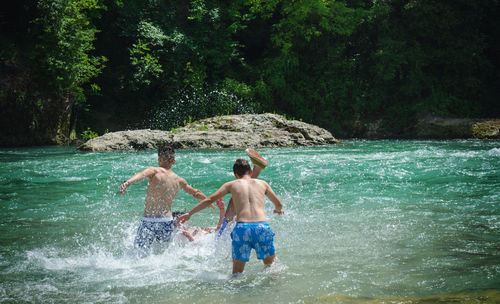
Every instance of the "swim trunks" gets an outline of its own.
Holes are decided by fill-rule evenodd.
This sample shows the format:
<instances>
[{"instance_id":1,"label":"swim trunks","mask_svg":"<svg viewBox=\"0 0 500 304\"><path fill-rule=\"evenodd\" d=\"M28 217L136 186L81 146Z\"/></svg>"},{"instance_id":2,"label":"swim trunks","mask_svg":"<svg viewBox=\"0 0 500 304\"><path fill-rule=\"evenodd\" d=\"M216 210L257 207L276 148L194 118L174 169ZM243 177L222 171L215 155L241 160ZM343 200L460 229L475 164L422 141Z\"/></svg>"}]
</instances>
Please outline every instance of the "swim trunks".
<instances>
[{"instance_id":1,"label":"swim trunks","mask_svg":"<svg viewBox=\"0 0 500 304\"><path fill-rule=\"evenodd\" d=\"M271 228L267 222L238 222L231 233L232 245L232 259L248 262L252 248L254 248L258 259L263 259L275 254L275 250L273 242L274 233L272 232Z\"/></svg>"},{"instance_id":2,"label":"swim trunks","mask_svg":"<svg viewBox=\"0 0 500 304\"><path fill-rule=\"evenodd\" d=\"M143 217L140 225L137 231L137 235L135 239L134 244L136 248L145 249L149 249L153 241L156 240L162 243L166 243L170 241L172 234L174 230L174 222L172 216L161 216L159 217Z\"/></svg>"}]
</instances>

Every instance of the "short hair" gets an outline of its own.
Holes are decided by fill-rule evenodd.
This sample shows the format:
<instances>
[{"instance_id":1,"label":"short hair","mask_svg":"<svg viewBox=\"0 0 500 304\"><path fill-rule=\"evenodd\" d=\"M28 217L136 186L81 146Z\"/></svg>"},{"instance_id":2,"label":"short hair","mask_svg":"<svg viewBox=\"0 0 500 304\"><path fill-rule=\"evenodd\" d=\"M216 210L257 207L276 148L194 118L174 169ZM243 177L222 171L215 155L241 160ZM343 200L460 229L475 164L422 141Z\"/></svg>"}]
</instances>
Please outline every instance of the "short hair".
<instances>
[{"instance_id":1,"label":"short hair","mask_svg":"<svg viewBox=\"0 0 500 304\"><path fill-rule=\"evenodd\" d=\"M165 145L160 145L158 148L158 156L164 158L164 160L170 163L173 163L175 159L175 152L173 148L168 145L164 144Z\"/></svg>"},{"instance_id":2,"label":"short hair","mask_svg":"<svg viewBox=\"0 0 500 304\"><path fill-rule=\"evenodd\" d=\"M248 161L243 159L237 159L234 164L233 167L233 172L239 176L242 176L246 174L250 174L251 170L251 169L250 165Z\"/></svg>"}]
</instances>

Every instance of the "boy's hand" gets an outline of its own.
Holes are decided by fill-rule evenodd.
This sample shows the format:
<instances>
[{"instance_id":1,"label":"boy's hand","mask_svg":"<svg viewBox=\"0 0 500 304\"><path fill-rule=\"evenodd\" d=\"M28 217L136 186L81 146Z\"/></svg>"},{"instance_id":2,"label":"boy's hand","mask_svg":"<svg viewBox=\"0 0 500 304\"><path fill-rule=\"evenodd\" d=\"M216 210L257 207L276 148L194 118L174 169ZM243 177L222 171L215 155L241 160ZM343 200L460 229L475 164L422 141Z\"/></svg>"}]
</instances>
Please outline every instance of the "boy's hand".
<instances>
[{"instance_id":1,"label":"boy's hand","mask_svg":"<svg viewBox=\"0 0 500 304\"><path fill-rule=\"evenodd\" d=\"M183 223L189 220L190 218L190 217L189 213L184 213L186 214L183 214L179 216L178 215L178 219L177 221L182 224Z\"/></svg>"},{"instance_id":2,"label":"boy's hand","mask_svg":"<svg viewBox=\"0 0 500 304\"><path fill-rule=\"evenodd\" d=\"M119 191L120 192L118 193L123 194L127 188L129 184L128 181L126 181L120 186Z\"/></svg>"},{"instance_id":3,"label":"boy's hand","mask_svg":"<svg viewBox=\"0 0 500 304\"><path fill-rule=\"evenodd\" d=\"M274 209L273 213L275 213L280 214L280 215L284 213L284 212L281 208L280 210Z\"/></svg>"}]
</instances>

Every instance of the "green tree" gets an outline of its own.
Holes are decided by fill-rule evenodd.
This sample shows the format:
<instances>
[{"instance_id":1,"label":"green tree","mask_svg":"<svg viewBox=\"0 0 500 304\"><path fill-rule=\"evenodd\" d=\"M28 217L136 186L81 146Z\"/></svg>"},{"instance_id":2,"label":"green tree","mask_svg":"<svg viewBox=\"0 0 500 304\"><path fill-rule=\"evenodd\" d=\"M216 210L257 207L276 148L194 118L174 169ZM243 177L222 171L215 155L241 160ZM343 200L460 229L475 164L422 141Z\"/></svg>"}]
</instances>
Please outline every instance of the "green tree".
<instances>
[{"instance_id":1,"label":"green tree","mask_svg":"<svg viewBox=\"0 0 500 304\"><path fill-rule=\"evenodd\" d=\"M242 5L238 3L214 1L143 1L137 0L124 2L106 1L107 10L97 27L108 29L98 35L97 46L114 64L107 68L97 81L102 90L101 95L90 97L89 104L95 112L112 114L103 116L116 119L115 129L128 127L150 127L168 129L175 127L189 116L197 120L204 115L221 114L244 108L250 108L250 105L240 105L249 101L248 90L240 90L247 85L238 80L243 64L239 51L240 45L231 37L240 27L240 10ZM104 130L106 121L96 119L96 115L88 115L86 119ZM117 53L116 48L127 51Z\"/></svg>"},{"instance_id":2,"label":"green tree","mask_svg":"<svg viewBox=\"0 0 500 304\"><path fill-rule=\"evenodd\" d=\"M8 144L18 137L22 137L27 144L58 142L66 142L71 135L71 124L73 105L84 101L83 86L101 71L105 58L90 55L93 49L93 40L97 31L91 22L93 15L103 8L98 0L40 0L36 2L23 1L13 8L15 17L21 16L22 23L17 23L10 19L5 21L15 32L22 33L22 36L8 36L2 41L1 64L10 68L3 76L7 80L2 90L2 107L6 114L3 124L11 131L4 135L3 143Z\"/></svg>"},{"instance_id":3,"label":"green tree","mask_svg":"<svg viewBox=\"0 0 500 304\"><path fill-rule=\"evenodd\" d=\"M481 20L484 14L484 10L479 1L401 1L377 1L373 8L369 25L372 34L370 38L373 49L370 56L364 57L364 65L371 67L363 70L371 80L366 89L366 100L362 116L374 118L385 118L386 122L391 122L389 127L401 130L408 126L417 116L432 113L445 116L453 115L462 116L480 116L485 112L479 101L484 100L485 84L481 79L489 68L488 59L484 55L485 45L485 36L481 29Z\"/></svg>"},{"instance_id":4,"label":"green tree","mask_svg":"<svg viewBox=\"0 0 500 304\"><path fill-rule=\"evenodd\" d=\"M259 22L253 23L260 27L265 24L269 38L263 41L268 49L263 57L255 59L259 77L254 84L257 96L265 100L266 110L278 110L298 119L318 124L338 133L342 128L342 121L352 120L355 115L352 100L358 92L355 83L356 53L351 50L351 38L367 14L366 9L349 7L345 2L329 1L310 0L301 2L279 1L266 2L258 1L251 1L250 11L254 13Z\"/></svg>"}]
</instances>

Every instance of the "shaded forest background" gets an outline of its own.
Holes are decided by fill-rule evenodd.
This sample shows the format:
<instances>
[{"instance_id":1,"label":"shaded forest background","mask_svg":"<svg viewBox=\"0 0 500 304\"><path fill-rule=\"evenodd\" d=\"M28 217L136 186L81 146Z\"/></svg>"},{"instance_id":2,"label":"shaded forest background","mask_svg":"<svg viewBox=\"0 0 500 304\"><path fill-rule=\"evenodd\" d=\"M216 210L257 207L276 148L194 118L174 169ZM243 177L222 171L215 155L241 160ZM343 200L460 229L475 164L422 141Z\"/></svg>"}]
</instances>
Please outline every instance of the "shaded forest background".
<instances>
[{"instance_id":1,"label":"shaded forest background","mask_svg":"<svg viewBox=\"0 0 500 304\"><path fill-rule=\"evenodd\" d=\"M0 146L69 143L89 128L100 133L128 128L151 128L168 130L191 120L226 114L272 112L319 125L340 138L362 136L360 122L380 121L396 137L408 137L417 118L430 114L452 117L498 117L500 89L500 6L497 0L370 0L329 1L325 0L284 1L278 0L207 1L113 0L16 0L0 11L0 107Z\"/></svg>"}]
</instances>

